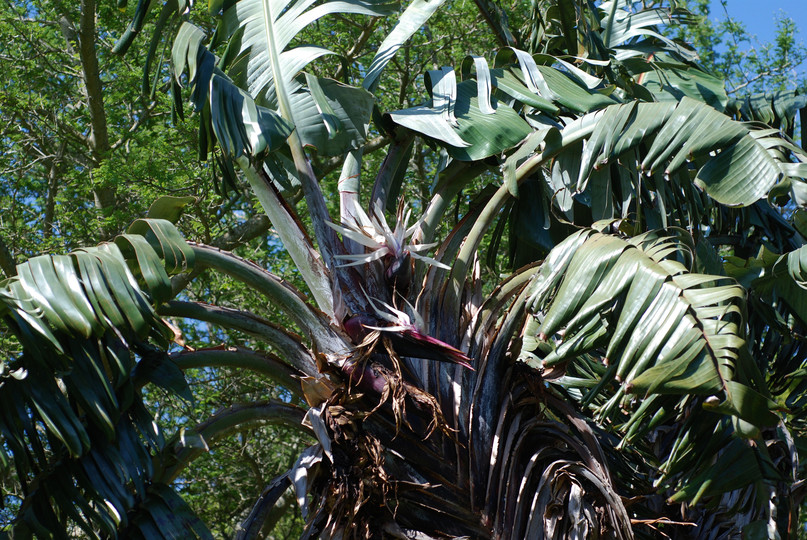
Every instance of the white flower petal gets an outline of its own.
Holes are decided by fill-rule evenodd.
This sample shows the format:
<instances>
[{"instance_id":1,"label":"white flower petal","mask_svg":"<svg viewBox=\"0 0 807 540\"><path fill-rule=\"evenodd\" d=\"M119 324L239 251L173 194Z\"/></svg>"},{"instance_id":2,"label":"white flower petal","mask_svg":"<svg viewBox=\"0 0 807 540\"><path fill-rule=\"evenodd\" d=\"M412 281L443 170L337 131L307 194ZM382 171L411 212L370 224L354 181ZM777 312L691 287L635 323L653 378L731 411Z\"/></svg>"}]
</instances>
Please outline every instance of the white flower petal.
<instances>
[{"instance_id":1,"label":"white flower petal","mask_svg":"<svg viewBox=\"0 0 807 540\"><path fill-rule=\"evenodd\" d=\"M450 266L443 263L432 258L420 255L414 252L410 252L411 256L419 260L421 260L433 266L446 270L450 270L451 268Z\"/></svg>"}]
</instances>

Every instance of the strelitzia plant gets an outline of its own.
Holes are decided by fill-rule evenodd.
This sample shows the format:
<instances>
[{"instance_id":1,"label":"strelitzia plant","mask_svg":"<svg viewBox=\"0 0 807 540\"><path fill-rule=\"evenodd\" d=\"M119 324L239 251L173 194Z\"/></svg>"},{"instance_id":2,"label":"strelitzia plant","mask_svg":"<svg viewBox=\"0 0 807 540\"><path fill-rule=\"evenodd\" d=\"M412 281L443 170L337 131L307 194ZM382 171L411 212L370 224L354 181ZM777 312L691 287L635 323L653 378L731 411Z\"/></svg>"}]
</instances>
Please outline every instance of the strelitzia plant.
<instances>
[{"instance_id":1,"label":"strelitzia plant","mask_svg":"<svg viewBox=\"0 0 807 540\"><path fill-rule=\"evenodd\" d=\"M371 119L377 78L396 51L443 2L409 2L367 69L360 89L300 71L326 50L290 46L297 32L325 14L339 12L386 16L391 5L355 0L322 3L244 0L212 7L224 13L209 51L203 31L184 22L173 48L175 82L186 78L201 126L204 155L215 145L254 191L309 291L305 295L271 272L227 252L184 241L158 211L110 245L64 258L46 257L21 265L19 277L3 284L3 311L26 348L9 371L29 376L2 381L0 431L27 492L14 531L46 535L73 522L89 536L210 536L171 486L188 462L238 426L282 422L309 435L311 442L291 469L270 482L239 530L239 538L256 538L276 500L292 485L305 522L304 538L590 538L765 536L785 535L798 520L799 443L804 431L804 341L807 271L804 218L805 152L789 139L793 115L807 104L798 95L748 101L772 110L780 129L741 123L724 114L727 100L718 81L694 64L690 49L659 34L658 24L687 16L673 5L624 2L538 4L523 49L496 5L477 2L504 48L489 62L478 55L462 60L460 83L452 67L427 72L428 102L380 118L375 129L391 131L388 152L364 206L360 202L361 143ZM252 370L288 391L292 399L227 408L203 424L168 438L145 411L138 389L148 380L185 393L178 369L223 366ZM236 309L177 299L189 271L221 271L266 297L293 327ZM391 229L384 214L416 136L448 155L413 227L403 203ZM168 354L167 317L201 321L257 340L272 352L212 349ZM511 259L528 263L495 283L481 283L480 250L487 236L494 246L508 238ZM323 193L306 148L345 156L337 194ZM310 235L279 188L290 175L299 182L312 226ZM495 174L460 218L452 221L447 209L485 171ZM339 198L340 217L330 217L328 197ZM741 244L755 256L743 258L733 247Z\"/></svg>"}]
</instances>

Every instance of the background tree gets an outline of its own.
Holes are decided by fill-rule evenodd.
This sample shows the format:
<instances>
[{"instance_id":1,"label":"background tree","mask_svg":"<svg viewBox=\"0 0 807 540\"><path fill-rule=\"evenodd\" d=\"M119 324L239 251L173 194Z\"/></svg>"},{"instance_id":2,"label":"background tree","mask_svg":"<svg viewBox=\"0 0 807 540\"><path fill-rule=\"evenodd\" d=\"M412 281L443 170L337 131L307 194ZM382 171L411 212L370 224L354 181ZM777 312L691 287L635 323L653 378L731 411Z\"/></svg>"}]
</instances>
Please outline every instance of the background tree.
<instances>
[{"instance_id":1,"label":"background tree","mask_svg":"<svg viewBox=\"0 0 807 540\"><path fill-rule=\"evenodd\" d=\"M271 219L317 309L272 274L227 253L182 241L167 221L139 221L112 245L62 258L36 258L20 267L20 277L5 284L6 315L26 348L10 362L5 383L4 435L24 497L13 531L57 534L71 523L85 531L137 535L208 533L166 485L190 492L186 464L232 432L241 433L242 450L254 427L278 422L297 427L306 409L307 436L317 439L291 470L302 508L308 509L306 533L522 535L539 530L562 537L602 529L622 536L699 532L762 534L788 530L799 494L788 489L798 475L792 433L799 441L802 256L801 218L803 152L776 132L744 128L720 113L728 103L720 82L692 63L692 52L660 34L655 25L687 14L660 6L624 12L622 4L535 4L524 28L510 28L506 13L494 4L477 5L500 45L515 46L497 54L493 71L477 58L466 59L462 84L453 83L450 70L431 71L426 82L430 100L387 107L362 90L390 80L375 78L393 51L425 21L437 4L411 3L376 57L333 68L352 88L311 73L296 78L295 58L312 59L320 51L293 46L295 10L286 12L278 33L266 33L282 16L243 2L226 10L213 44L223 54L219 65L201 44L203 32L184 23L173 48L176 74L189 67L193 101L200 113L202 153L220 165L234 191L248 182ZM260 388L196 427L187 426L168 439L143 411L150 382L190 398L177 367L219 378L223 366L237 366L278 383L268 397ZM255 314L241 291L231 294L216 280L170 301L200 270L217 270L270 298L271 309ZM149 304L162 315L197 320L183 327L190 338L209 328L204 349L186 348L166 356L172 334ZM269 483L239 535L255 534L267 521L267 510L291 480L284 474ZM491 278L509 264L529 265L498 286L483 286L479 252L489 231ZM399 191L423 217L409 235L385 222L395 216ZM801 99L779 95L770 123L788 132ZM162 199L149 215L175 220L190 200ZM321 7L383 15L390 6L348 3ZM372 167L357 149L358 143L368 152L388 143L384 163ZM363 37L375 23L356 24L353 16L339 20ZM417 258L432 239L441 240L433 262ZM409 179L435 174L433 187L406 188ZM301 223L291 206L302 191L306 218ZM338 182L326 177L348 149ZM236 348L211 347L223 330ZM363 131L372 116L380 139ZM268 61L277 77L260 77ZM269 239L265 252L277 253L278 243ZM338 211L342 225L325 225ZM145 439L152 459L137 447ZM623 218L618 226L597 220ZM496 254L507 243L510 257Z\"/></svg>"},{"instance_id":2,"label":"background tree","mask_svg":"<svg viewBox=\"0 0 807 540\"><path fill-rule=\"evenodd\" d=\"M720 75L725 80L728 94L739 97L766 92L803 89L805 85L805 76L802 65L807 57L807 53L794 21L784 14L776 15L776 35L773 42L767 43L759 42L756 37L749 34L742 22L731 16L730 7L726 1L721 2L722 12L714 13L711 8L711 3L706 0L694 0L687 2L688 9L699 17L699 24L681 26L678 30L680 38L693 45L698 52L702 63L706 68Z\"/></svg>"},{"instance_id":3,"label":"background tree","mask_svg":"<svg viewBox=\"0 0 807 540\"><path fill-rule=\"evenodd\" d=\"M276 254L266 217L253 212L251 197L243 191L229 191L226 199L216 192L222 181L220 171L198 161L196 150L196 131L191 124L168 125L171 111L171 97L142 74L148 48L134 47L124 59L112 52L116 37L125 29L130 17L113 6L51 2L9 3L2 8L2 30L9 39L2 46L3 88L0 107L3 128L2 179L0 186L2 268L6 277L16 273L15 264L40 253L60 252L112 238L136 218L145 215L152 202L160 196L190 197L195 203L187 207L188 218L180 224L187 235L227 249L245 249L253 259L267 261ZM194 508L202 516L226 530L239 520L226 518L242 505L240 494L217 501L193 495L201 485L192 478L213 482L217 473L228 479L225 485L252 501L263 488L263 476L290 465L279 453L255 450L261 440L251 431L223 440L220 452L202 457L198 465L205 472L184 479ZM204 419L238 395L257 394L266 397L270 391L236 371L230 374L227 385L215 386L220 374L196 370L187 376L197 401L170 400L164 391L151 391L144 396L153 413L163 412L163 418L185 418L189 426ZM231 282L207 279L195 281L191 295L209 295L244 305L249 303ZM6 528L17 512L24 493L13 475L4 477L2 525ZM91 118L84 64L97 66L94 102L104 104L95 125ZM186 327L189 344L219 344L217 336ZM19 355L19 343L3 324L3 358ZM92 130L105 132L109 149L98 152ZM256 477L241 457L220 457L254 455L262 476ZM112 206L98 207L95 194L114 194ZM81 35L96 46L80 48ZM152 32L154 21L146 22L143 32ZM94 27L78 32L81 21Z\"/></svg>"}]
</instances>

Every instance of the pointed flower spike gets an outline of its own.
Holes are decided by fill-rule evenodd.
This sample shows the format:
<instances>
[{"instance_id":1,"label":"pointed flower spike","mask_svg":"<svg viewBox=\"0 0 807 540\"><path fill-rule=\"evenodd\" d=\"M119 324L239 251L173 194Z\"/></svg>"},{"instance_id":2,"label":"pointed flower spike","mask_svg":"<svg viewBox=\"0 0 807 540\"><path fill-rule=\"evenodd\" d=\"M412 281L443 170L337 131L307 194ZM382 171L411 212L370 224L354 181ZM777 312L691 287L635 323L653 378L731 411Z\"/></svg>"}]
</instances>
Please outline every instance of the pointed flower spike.
<instances>
[{"instance_id":1,"label":"pointed flower spike","mask_svg":"<svg viewBox=\"0 0 807 540\"><path fill-rule=\"evenodd\" d=\"M326 222L326 224L344 236L360 244L373 249L378 249L383 247L383 244L379 242L376 238L367 234L348 228L338 225L332 222Z\"/></svg>"},{"instance_id":2,"label":"pointed flower spike","mask_svg":"<svg viewBox=\"0 0 807 540\"><path fill-rule=\"evenodd\" d=\"M424 328L424 323L422 318L415 306L412 305L409 301L404 298L404 302L409 306L411 312L414 319L414 324L415 328Z\"/></svg>"},{"instance_id":3,"label":"pointed flower spike","mask_svg":"<svg viewBox=\"0 0 807 540\"><path fill-rule=\"evenodd\" d=\"M420 332L418 328L422 323L417 311L410 303L405 301L410 307L416 320L414 325L408 314L380 300L371 298L365 291L365 295L375 311L376 316L394 324L385 327L365 326L365 328L386 333L397 353L404 356L454 363L473 370L468 357L462 352L449 344ZM380 309L379 304L387 310Z\"/></svg>"},{"instance_id":4,"label":"pointed flower spike","mask_svg":"<svg viewBox=\"0 0 807 540\"><path fill-rule=\"evenodd\" d=\"M428 264L444 270L450 270L451 268L450 266L443 263L432 258L420 255L416 253L410 252L411 256L419 260L422 260Z\"/></svg>"},{"instance_id":5,"label":"pointed flower spike","mask_svg":"<svg viewBox=\"0 0 807 540\"><path fill-rule=\"evenodd\" d=\"M338 255L334 257L340 260L349 260L353 262L339 266L354 266L371 262L380 259L388 253L387 248L382 248L371 253L351 255Z\"/></svg>"},{"instance_id":6,"label":"pointed flower spike","mask_svg":"<svg viewBox=\"0 0 807 540\"><path fill-rule=\"evenodd\" d=\"M448 269L449 267L431 258L418 255L418 253L426 251L437 245L436 243L424 244L407 244L407 240L420 226L423 216L411 227L407 227L413 211L401 200L398 208L394 230L390 228L384 216L383 209L379 203L375 204L371 211L372 217L368 217L358 204L354 203L349 211L356 220L355 224L342 225L330 222L326 224L347 239L368 249L371 253L361 253L337 255L336 258L350 262L340 266L355 266L381 259L388 255L392 257L392 261L387 266L394 263L398 266L409 263L408 255L443 269ZM396 271L392 271L397 279L406 283L398 283L399 287L406 287L409 279L403 278Z\"/></svg>"},{"instance_id":7,"label":"pointed flower spike","mask_svg":"<svg viewBox=\"0 0 807 540\"><path fill-rule=\"evenodd\" d=\"M374 299L368 295L368 293L362 288L363 293L372 307L376 315L386 321L400 325L411 326L411 322L409 316L380 300ZM380 308L376 303L377 302L386 307L389 311Z\"/></svg>"},{"instance_id":8,"label":"pointed flower spike","mask_svg":"<svg viewBox=\"0 0 807 540\"><path fill-rule=\"evenodd\" d=\"M438 245L437 241L432 243L424 244L410 245L409 248L410 252L415 252L426 251Z\"/></svg>"}]
</instances>

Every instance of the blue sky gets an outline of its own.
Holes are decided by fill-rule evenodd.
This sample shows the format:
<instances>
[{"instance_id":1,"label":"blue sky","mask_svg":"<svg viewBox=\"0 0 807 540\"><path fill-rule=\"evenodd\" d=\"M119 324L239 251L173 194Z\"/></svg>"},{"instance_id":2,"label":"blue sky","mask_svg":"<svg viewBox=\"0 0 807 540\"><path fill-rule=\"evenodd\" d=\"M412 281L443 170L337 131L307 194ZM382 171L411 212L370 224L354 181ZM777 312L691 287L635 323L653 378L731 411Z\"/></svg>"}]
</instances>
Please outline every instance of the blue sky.
<instances>
[{"instance_id":1,"label":"blue sky","mask_svg":"<svg viewBox=\"0 0 807 540\"><path fill-rule=\"evenodd\" d=\"M727 7L729 15L743 23L750 34L756 35L761 42L768 42L772 40L775 34L776 26L775 22L777 14L784 14L795 21L799 31L797 40L807 43L807 0L766 0L762 3L758 0L727 0ZM712 10L711 19L725 19L724 11L719 0L712 0Z\"/></svg>"},{"instance_id":2,"label":"blue sky","mask_svg":"<svg viewBox=\"0 0 807 540\"><path fill-rule=\"evenodd\" d=\"M751 46L773 42L776 32L776 21L784 16L794 20L797 30L796 41L807 45L807 0L726 0L727 4L725 11L720 0L711 0L711 13L709 18L714 22L726 19L726 9L729 16L743 24L750 35L756 37ZM807 60L795 69L800 79L807 71Z\"/></svg>"}]
</instances>

